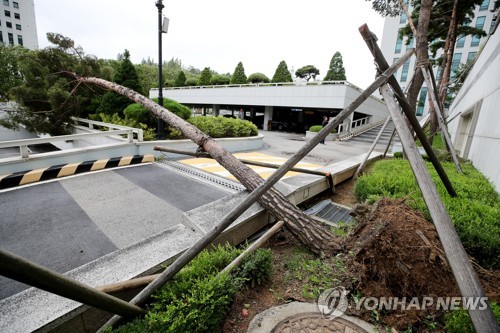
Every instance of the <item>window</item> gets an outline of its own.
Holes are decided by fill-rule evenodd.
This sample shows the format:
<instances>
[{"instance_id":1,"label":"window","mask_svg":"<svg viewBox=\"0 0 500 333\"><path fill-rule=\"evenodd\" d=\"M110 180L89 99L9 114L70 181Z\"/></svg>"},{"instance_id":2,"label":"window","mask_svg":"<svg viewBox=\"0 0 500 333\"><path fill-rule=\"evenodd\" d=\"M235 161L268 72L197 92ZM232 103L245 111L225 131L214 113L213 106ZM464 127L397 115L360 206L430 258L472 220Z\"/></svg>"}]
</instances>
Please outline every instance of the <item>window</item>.
<instances>
[{"instance_id":1,"label":"window","mask_svg":"<svg viewBox=\"0 0 500 333\"><path fill-rule=\"evenodd\" d=\"M489 33L490 35L493 34L495 25L496 19L492 19L490 26Z\"/></svg>"},{"instance_id":2,"label":"window","mask_svg":"<svg viewBox=\"0 0 500 333\"><path fill-rule=\"evenodd\" d=\"M451 72L450 76L453 78L455 76L455 72L459 67L461 60L462 53L455 53L453 56L452 62L451 65Z\"/></svg>"},{"instance_id":3,"label":"window","mask_svg":"<svg viewBox=\"0 0 500 333\"><path fill-rule=\"evenodd\" d=\"M17 36L18 40L18 45L23 46L23 39L21 35L19 35Z\"/></svg>"},{"instance_id":4,"label":"window","mask_svg":"<svg viewBox=\"0 0 500 333\"><path fill-rule=\"evenodd\" d=\"M414 43L414 39L412 37L409 41L408 45L406 47L406 51L407 51L412 48Z\"/></svg>"},{"instance_id":5,"label":"window","mask_svg":"<svg viewBox=\"0 0 500 333\"><path fill-rule=\"evenodd\" d=\"M471 61L469 60L474 59L477 53L478 52L469 52L467 57L467 61Z\"/></svg>"},{"instance_id":6,"label":"window","mask_svg":"<svg viewBox=\"0 0 500 333\"><path fill-rule=\"evenodd\" d=\"M476 19L476 23L475 27L479 29L483 29L485 21L486 16L481 16ZM480 42L481 37L477 36L474 36L472 37L471 46L478 46Z\"/></svg>"},{"instance_id":7,"label":"window","mask_svg":"<svg viewBox=\"0 0 500 333\"><path fill-rule=\"evenodd\" d=\"M12 33L8 33L9 44L12 45L14 45L14 38Z\"/></svg>"},{"instance_id":8,"label":"window","mask_svg":"<svg viewBox=\"0 0 500 333\"><path fill-rule=\"evenodd\" d=\"M466 37L464 36L459 36L456 43L456 48L463 48L464 46Z\"/></svg>"},{"instance_id":9,"label":"window","mask_svg":"<svg viewBox=\"0 0 500 333\"><path fill-rule=\"evenodd\" d=\"M400 58L393 58L393 60L392 64L396 63L399 59ZM397 76L397 71L392 75L395 77Z\"/></svg>"},{"instance_id":10,"label":"window","mask_svg":"<svg viewBox=\"0 0 500 333\"><path fill-rule=\"evenodd\" d=\"M3 45L4 44L3 35L1 31L0 32L0 45Z\"/></svg>"},{"instance_id":11,"label":"window","mask_svg":"<svg viewBox=\"0 0 500 333\"><path fill-rule=\"evenodd\" d=\"M9 6L9 0L3 0L3 4L6 6Z\"/></svg>"},{"instance_id":12,"label":"window","mask_svg":"<svg viewBox=\"0 0 500 333\"><path fill-rule=\"evenodd\" d=\"M400 24L402 24L406 23L407 19L407 17L405 13L402 13L400 19Z\"/></svg>"},{"instance_id":13,"label":"window","mask_svg":"<svg viewBox=\"0 0 500 333\"><path fill-rule=\"evenodd\" d=\"M20 14L18 13L14 13L15 20L16 19L20 19Z\"/></svg>"},{"instance_id":14,"label":"window","mask_svg":"<svg viewBox=\"0 0 500 333\"><path fill-rule=\"evenodd\" d=\"M8 28L12 28L12 23L10 22L6 22L7 29Z\"/></svg>"},{"instance_id":15,"label":"window","mask_svg":"<svg viewBox=\"0 0 500 333\"><path fill-rule=\"evenodd\" d=\"M402 39L401 39L398 37L396 42L395 53L400 53L401 51L402 43Z\"/></svg>"},{"instance_id":16,"label":"window","mask_svg":"<svg viewBox=\"0 0 500 333\"><path fill-rule=\"evenodd\" d=\"M422 87L418 103L417 111L416 115L418 116L422 116L423 115L423 111L425 106L425 102L427 97L427 89L426 87Z\"/></svg>"},{"instance_id":17,"label":"window","mask_svg":"<svg viewBox=\"0 0 500 333\"><path fill-rule=\"evenodd\" d=\"M17 2L13 2L13 7L17 9L19 8L19 3Z\"/></svg>"},{"instance_id":18,"label":"window","mask_svg":"<svg viewBox=\"0 0 500 333\"><path fill-rule=\"evenodd\" d=\"M6 10L4 10L4 15L7 17L11 17L11 15L10 11Z\"/></svg>"},{"instance_id":19,"label":"window","mask_svg":"<svg viewBox=\"0 0 500 333\"><path fill-rule=\"evenodd\" d=\"M408 73L410 65L410 59L409 59L404 63L401 76L401 82L406 82L408 75Z\"/></svg>"},{"instance_id":20,"label":"window","mask_svg":"<svg viewBox=\"0 0 500 333\"><path fill-rule=\"evenodd\" d=\"M482 4L480 6L479 10L482 11L488 10L489 5L490 1L488 0L483 0Z\"/></svg>"},{"instance_id":21,"label":"window","mask_svg":"<svg viewBox=\"0 0 500 333\"><path fill-rule=\"evenodd\" d=\"M16 24L16 30L22 30L22 29L20 24Z\"/></svg>"}]
</instances>

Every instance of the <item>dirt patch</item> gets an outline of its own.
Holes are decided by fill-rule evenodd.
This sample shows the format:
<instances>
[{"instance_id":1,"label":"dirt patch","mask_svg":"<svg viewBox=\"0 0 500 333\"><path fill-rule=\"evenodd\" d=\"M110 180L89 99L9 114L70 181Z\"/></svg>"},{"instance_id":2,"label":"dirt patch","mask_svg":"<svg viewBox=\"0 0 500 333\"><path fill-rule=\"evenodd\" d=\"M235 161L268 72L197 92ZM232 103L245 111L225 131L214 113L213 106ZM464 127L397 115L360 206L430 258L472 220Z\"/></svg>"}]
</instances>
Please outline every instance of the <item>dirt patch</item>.
<instances>
[{"instance_id":1,"label":"dirt patch","mask_svg":"<svg viewBox=\"0 0 500 333\"><path fill-rule=\"evenodd\" d=\"M456 297L460 296L433 224L426 220L422 214L410 208L401 200L383 199L373 206L361 206L356 209L358 225L346 238L343 245L345 250L344 254L333 258L321 260L321 267L311 268L317 259L286 231L272 238L265 246L273 251L273 280L262 286L246 290L239 294L233 304L224 327L224 332L239 333L246 332L249 323L255 315L271 307L295 300L315 303L315 298L312 294L320 289L333 288L340 285L349 290L351 307L347 313L383 327L389 326L401 331L407 330L410 326L417 332L443 331L443 321L444 311L430 307L423 310L367 310L362 307L356 309L356 298L365 297L391 297L406 298L409 303L412 297L418 297L421 305L422 297ZM486 294L490 301L500 301L500 272L486 270L474 265ZM337 188L337 193L331 197L334 202L350 205L356 201L352 195L353 183L349 182ZM299 270L294 266L297 261L308 262L304 270ZM327 276L315 286L308 277L316 279ZM330 194L325 194L320 200L330 197Z\"/></svg>"},{"instance_id":2,"label":"dirt patch","mask_svg":"<svg viewBox=\"0 0 500 333\"><path fill-rule=\"evenodd\" d=\"M438 297L460 296L434 227L419 213L399 201L383 199L363 216L358 216L359 227L346 242L346 247L352 255L347 264L351 273L357 282L353 288L363 296L379 298L384 297L397 297L401 300L406 298L408 303L414 297L418 297L421 305L423 296ZM435 317L438 313L434 306L425 311L401 311L402 305L393 310L387 310L381 318L382 323L398 329L407 329L410 323L415 328L425 318L429 316ZM358 314L367 320L375 314L371 311L363 311L362 306Z\"/></svg>"}]
</instances>

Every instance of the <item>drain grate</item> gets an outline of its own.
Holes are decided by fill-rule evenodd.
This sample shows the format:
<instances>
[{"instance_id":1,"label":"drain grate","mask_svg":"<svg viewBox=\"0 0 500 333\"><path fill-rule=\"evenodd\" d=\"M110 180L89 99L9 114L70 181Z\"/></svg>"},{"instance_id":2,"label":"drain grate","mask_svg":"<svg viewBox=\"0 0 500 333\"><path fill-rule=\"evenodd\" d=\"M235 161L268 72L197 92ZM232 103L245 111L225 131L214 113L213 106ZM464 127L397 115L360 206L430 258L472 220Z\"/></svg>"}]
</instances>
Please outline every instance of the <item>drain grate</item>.
<instances>
[{"instance_id":1,"label":"drain grate","mask_svg":"<svg viewBox=\"0 0 500 333\"><path fill-rule=\"evenodd\" d=\"M185 173L208 182L227 188L231 190L240 192L241 191L246 191L245 187L238 183L215 175L211 174L189 166L183 164L178 162L166 160L161 160L159 162L177 170Z\"/></svg>"},{"instance_id":2,"label":"drain grate","mask_svg":"<svg viewBox=\"0 0 500 333\"><path fill-rule=\"evenodd\" d=\"M322 201L305 211L305 214L309 215L313 215L320 218L331 222L336 224L341 221L347 223L354 222L354 218L349 214L350 210L351 209L334 203L328 199Z\"/></svg>"}]
</instances>

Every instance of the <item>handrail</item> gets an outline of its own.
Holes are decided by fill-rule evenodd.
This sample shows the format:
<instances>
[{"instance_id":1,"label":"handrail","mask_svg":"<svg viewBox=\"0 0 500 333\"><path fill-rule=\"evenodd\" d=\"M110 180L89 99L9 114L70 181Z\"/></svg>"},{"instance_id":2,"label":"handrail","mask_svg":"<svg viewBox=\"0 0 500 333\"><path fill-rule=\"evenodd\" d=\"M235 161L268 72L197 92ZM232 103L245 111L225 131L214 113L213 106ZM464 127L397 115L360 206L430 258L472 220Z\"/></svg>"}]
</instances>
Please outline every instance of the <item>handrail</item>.
<instances>
[{"instance_id":1,"label":"handrail","mask_svg":"<svg viewBox=\"0 0 500 333\"><path fill-rule=\"evenodd\" d=\"M22 158L28 158L29 156L28 145L32 145L55 142L66 141L71 141L88 138L106 136L122 134L127 134L127 138L129 143L133 143L133 133L131 129L123 129L121 130L114 130L102 132L88 133L68 135L58 136L46 138L39 138L16 140L4 141L0 142L0 148L16 147L16 146L20 148L20 154Z\"/></svg>"},{"instance_id":2,"label":"handrail","mask_svg":"<svg viewBox=\"0 0 500 333\"><path fill-rule=\"evenodd\" d=\"M94 125L105 127L109 129L128 130L132 130L133 133L137 134L137 140L140 142L144 141L143 140L143 130L141 129L136 128L132 127L119 125L98 121L87 119L75 117L71 117L71 118L76 124L81 123L87 123L90 129L94 129Z\"/></svg>"},{"instance_id":3,"label":"handrail","mask_svg":"<svg viewBox=\"0 0 500 333\"><path fill-rule=\"evenodd\" d=\"M213 88L234 87L258 87L281 86L304 86L311 85L309 86L326 85L344 85L355 86L347 81L314 81L312 82L291 82L269 83L253 83L239 84L217 85L194 86L174 87L163 87L163 90L172 90L195 89ZM150 90L156 91L160 88L151 88Z\"/></svg>"}]
</instances>

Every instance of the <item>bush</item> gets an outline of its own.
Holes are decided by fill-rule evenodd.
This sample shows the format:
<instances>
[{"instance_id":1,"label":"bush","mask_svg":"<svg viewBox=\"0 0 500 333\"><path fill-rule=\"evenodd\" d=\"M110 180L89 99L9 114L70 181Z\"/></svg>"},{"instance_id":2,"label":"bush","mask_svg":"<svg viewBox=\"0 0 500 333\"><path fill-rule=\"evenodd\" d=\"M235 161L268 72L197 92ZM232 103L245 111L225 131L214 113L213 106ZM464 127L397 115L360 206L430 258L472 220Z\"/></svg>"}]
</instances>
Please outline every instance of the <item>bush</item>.
<instances>
[{"instance_id":1,"label":"bush","mask_svg":"<svg viewBox=\"0 0 500 333\"><path fill-rule=\"evenodd\" d=\"M231 118L226 118L221 116L217 117L211 117L202 116L198 117L191 117L188 121L205 133L214 138L229 137L243 137L254 136L258 134L258 130L255 124L251 123L250 121Z\"/></svg>"},{"instance_id":2,"label":"bush","mask_svg":"<svg viewBox=\"0 0 500 333\"><path fill-rule=\"evenodd\" d=\"M323 127L322 125L313 125L315 126L311 126L309 129L310 132L320 132Z\"/></svg>"},{"instance_id":3,"label":"bush","mask_svg":"<svg viewBox=\"0 0 500 333\"><path fill-rule=\"evenodd\" d=\"M108 115L102 113L97 115L91 116L89 118L107 123L118 125L131 127L141 129L143 130L143 137L144 141L150 141L156 139L156 134L154 129L150 128L145 124L137 121L133 119L128 118L122 119L118 114Z\"/></svg>"},{"instance_id":4,"label":"bush","mask_svg":"<svg viewBox=\"0 0 500 333\"><path fill-rule=\"evenodd\" d=\"M227 245L217 247L213 252L203 251L193 261L176 275L174 280L164 286L153 296L155 300L146 316L142 319L138 319L115 330L117 332L219 332L223 321L228 311L236 292L242 288L247 282L254 281L257 276L267 279L270 275L263 276L262 272L268 272L267 267L271 267L271 254L269 250L258 249L254 254L247 256L243 263L228 274L222 274L218 277L219 272L243 251Z\"/></svg>"},{"instance_id":5,"label":"bush","mask_svg":"<svg viewBox=\"0 0 500 333\"><path fill-rule=\"evenodd\" d=\"M157 119L152 112L139 104L135 103L126 107L123 111L125 117L146 124L151 127L154 127L157 121ZM163 106L173 113L182 118L186 120L191 116L192 112L189 108L173 100L167 98L163 98ZM157 104L159 99L155 98L153 99Z\"/></svg>"},{"instance_id":6,"label":"bush","mask_svg":"<svg viewBox=\"0 0 500 333\"><path fill-rule=\"evenodd\" d=\"M210 80L211 84L214 85L227 85L230 83L230 79L228 76L222 75L214 75Z\"/></svg>"},{"instance_id":7,"label":"bush","mask_svg":"<svg viewBox=\"0 0 500 333\"><path fill-rule=\"evenodd\" d=\"M473 327L472 322L466 310L461 309L457 310L451 312L446 315L445 319L445 323L446 329L448 333L476 333ZM498 323L500 320L500 305L492 301L491 306Z\"/></svg>"},{"instance_id":8,"label":"bush","mask_svg":"<svg viewBox=\"0 0 500 333\"><path fill-rule=\"evenodd\" d=\"M190 78L186 79L185 84L185 86L198 86L200 82L199 81L198 79L193 77L194 78Z\"/></svg>"},{"instance_id":9,"label":"bush","mask_svg":"<svg viewBox=\"0 0 500 333\"><path fill-rule=\"evenodd\" d=\"M461 240L468 253L478 259L482 265L495 268L499 267L500 240L498 236L500 232L500 198L486 178L469 163L462 163L463 175L457 172L453 163L443 162L443 166L458 195L456 198L452 198L447 192L431 163L426 163L429 171ZM411 206L423 212L426 218L430 220L430 215L407 160L383 160L374 164L370 171L357 179L354 190L357 197L362 201L374 196L382 196L396 198L408 198L407 203Z\"/></svg>"},{"instance_id":10,"label":"bush","mask_svg":"<svg viewBox=\"0 0 500 333\"><path fill-rule=\"evenodd\" d=\"M270 81L270 80L265 74L256 72L258 73L256 73L251 74L248 78L248 82L253 83L269 83Z\"/></svg>"}]
</instances>

